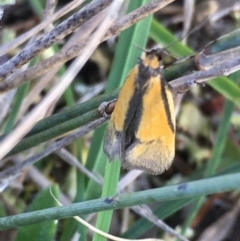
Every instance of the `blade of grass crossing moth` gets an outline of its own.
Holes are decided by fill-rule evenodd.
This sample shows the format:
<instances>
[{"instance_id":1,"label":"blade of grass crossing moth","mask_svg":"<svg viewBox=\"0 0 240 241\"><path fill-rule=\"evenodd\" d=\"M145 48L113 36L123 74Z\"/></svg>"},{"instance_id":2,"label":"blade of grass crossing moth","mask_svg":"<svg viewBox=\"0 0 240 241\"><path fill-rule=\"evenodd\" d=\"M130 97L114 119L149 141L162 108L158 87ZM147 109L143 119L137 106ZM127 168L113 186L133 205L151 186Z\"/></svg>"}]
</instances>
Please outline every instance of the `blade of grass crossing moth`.
<instances>
[{"instance_id":1,"label":"blade of grass crossing moth","mask_svg":"<svg viewBox=\"0 0 240 241\"><path fill-rule=\"evenodd\" d=\"M227 98L232 101L238 106L240 106L239 98L240 94L240 90L239 86L232 82L233 81L226 77L217 77L219 78L215 78L207 83L214 89ZM153 19L150 30L150 37L156 42L161 44L166 47L172 43L176 41L176 37L167 29L157 21L158 20ZM180 57L184 57L190 54L193 54L194 52L193 50L180 42L176 42L171 46L166 49L170 52L175 55Z\"/></svg>"},{"instance_id":2,"label":"blade of grass crossing moth","mask_svg":"<svg viewBox=\"0 0 240 241\"><path fill-rule=\"evenodd\" d=\"M145 44L147 39L149 26L151 21L151 17L148 17L137 24L126 30L121 33L119 37L118 43L116 49L113 63L110 74L108 79L106 88L106 92L112 91L118 87L121 86L131 68L137 63L137 59L141 54L141 50L133 45L135 44L140 47L145 48ZM93 165L89 162L94 162L94 171L103 175L104 171L105 163L107 160L102 148L102 143L105 131L106 124L105 126L99 128L95 131L90 148L89 153L86 164L89 169ZM128 12L147 2L142 0L143 1L131 1ZM93 193L99 190L94 182L89 182L88 187L89 193ZM86 195L87 198L93 198L89 195L87 190ZM93 190L93 192L90 191Z\"/></svg>"},{"instance_id":3,"label":"blade of grass crossing moth","mask_svg":"<svg viewBox=\"0 0 240 241\"><path fill-rule=\"evenodd\" d=\"M223 152L225 143L227 138L227 134L230 126L230 122L232 113L234 107L234 103L228 100L226 100L223 111L223 113L220 125L219 124L218 129L215 140L215 144L213 148L212 155L208 162L208 164L204 173L204 176L207 177L214 174L219 164L221 156ZM184 234L186 230L190 225L198 212L204 201L205 197L201 197L196 201L196 205L192 206L194 207L184 224L182 230L182 234ZM221 183L218 184L221 185Z\"/></svg>"},{"instance_id":4,"label":"blade of grass crossing moth","mask_svg":"<svg viewBox=\"0 0 240 241\"><path fill-rule=\"evenodd\" d=\"M146 27L145 31L141 26L148 25L150 24L145 19L139 22L142 24L137 24L124 31L120 34L114 58L113 65L112 69L110 73L105 91L108 92L112 91L118 87L122 85L127 75L130 70L136 63L138 58L141 54L141 50L133 45L145 48L146 38L144 37L148 35L149 26L144 26ZM93 165L89 162L94 162L95 167L97 164L96 159L94 154L98 152L98 151L102 152L102 147L101 143L105 132L106 125L102 127L95 131L93 140L92 141L94 145L91 145L88 158L87 159L86 165L89 169ZM135 1L130 2L130 5L134 5L132 9L136 9L143 2L149 2L149 0L144 0L146 1L140 0L142 1L133 2ZM132 7L130 6L129 9Z\"/></svg>"},{"instance_id":5,"label":"blade of grass crossing moth","mask_svg":"<svg viewBox=\"0 0 240 241\"><path fill-rule=\"evenodd\" d=\"M108 92L113 90L122 84L131 68L137 63L137 57L139 57L142 51L135 47L134 44L141 48L145 48L145 47L152 18L153 17L149 16L130 28L121 33L118 42L115 54L114 61L109 78L107 83L106 90ZM103 190L102 193L102 197L110 197L116 194L116 191L119 177L120 169L120 161L114 161L110 165L108 161L107 163L105 173ZM108 233L110 225L112 216L112 209L111 211L103 212L99 213L97 219L96 228L97 228ZM128 11L129 12L150 1L148 0L142 0L140 1L130 1ZM102 241L107 239L95 233L93 239L95 241ZM102 158L100 159L106 159L106 157L103 153L103 150L101 146L100 152L101 154L97 156ZM98 162L103 160L97 160Z\"/></svg>"}]
</instances>

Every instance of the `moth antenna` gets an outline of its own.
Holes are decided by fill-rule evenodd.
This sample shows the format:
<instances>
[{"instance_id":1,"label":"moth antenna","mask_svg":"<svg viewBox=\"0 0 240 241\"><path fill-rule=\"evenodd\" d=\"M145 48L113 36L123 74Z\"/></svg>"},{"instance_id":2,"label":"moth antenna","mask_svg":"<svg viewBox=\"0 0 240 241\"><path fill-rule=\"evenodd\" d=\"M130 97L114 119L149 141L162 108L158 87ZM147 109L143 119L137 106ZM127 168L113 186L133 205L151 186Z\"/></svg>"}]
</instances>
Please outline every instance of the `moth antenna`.
<instances>
[{"instance_id":1,"label":"moth antenna","mask_svg":"<svg viewBox=\"0 0 240 241\"><path fill-rule=\"evenodd\" d=\"M133 42L133 46L137 48L146 53L149 52L147 50L142 48L138 45L134 43Z\"/></svg>"},{"instance_id":2,"label":"moth antenna","mask_svg":"<svg viewBox=\"0 0 240 241\"><path fill-rule=\"evenodd\" d=\"M188 37L192 34L194 33L200 29L208 22L217 14L218 10L220 10L220 7L218 7L216 11L211 15L207 17L207 18L202 21L196 26L189 31L180 38L174 41L167 46L168 47L162 48L162 51L166 51L172 46L178 42L181 42L184 38Z\"/></svg>"}]
</instances>

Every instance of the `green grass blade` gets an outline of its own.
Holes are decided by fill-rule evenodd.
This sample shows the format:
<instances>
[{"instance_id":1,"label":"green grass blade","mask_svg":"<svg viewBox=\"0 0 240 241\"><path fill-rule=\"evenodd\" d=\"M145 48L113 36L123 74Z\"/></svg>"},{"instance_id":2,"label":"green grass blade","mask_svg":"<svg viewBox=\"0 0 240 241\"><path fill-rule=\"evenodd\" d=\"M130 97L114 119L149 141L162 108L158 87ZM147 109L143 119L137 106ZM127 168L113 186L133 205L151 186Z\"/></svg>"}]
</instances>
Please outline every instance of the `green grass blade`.
<instances>
[{"instance_id":1,"label":"green grass blade","mask_svg":"<svg viewBox=\"0 0 240 241\"><path fill-rule=\"evenodd\" d=\"M121 33L118 42L114 58L114 62L109 77L106 88L106 92L112 91L119 86L122 85L127 75L131 68L135 65L137 61L137 57L140 57L141 50L133 45L137 45L141 48L145 48L146 43L151 21L151 15L135 25ZM118 182L120 170L120 162L107 163L106 167L102 197L111 196L115 194ZM101 230L108 232L110 226L112 215L112 210L107 212L103 212L98 215L96 227ZM140 0L138 1L130 1L129 6L128 12L133 10L148 2L148 0ZM94 241L101 241L105 240L105 238L96 234L95 234L93 238ZM100 149L100 154L104 150ZM102 160L97 160L98 162Z\"/></svg>"},{"instance_id":2,"label":"green grass blade","mask_svg":"<svg viewBox=\"0 0 240 241\"><path fill-rule=\"evenodd\" d=\"M223 113L221 121L216 135L215 142L213 149L212 155L209 161L205 171L204 176L208 177L209 176L214 174L219 164L221 156L224 150L224 147L226 142L228 131L229 131L230 123L231 118L234 107L234 104L230 101L226 101L223 109Z\"/></svg>"},{"instance_id":3,"label":"green grass blade","mask_svg":"<svg viewBox=\"0 0 240 241\"><path fill-rule=\"evenodd\" d=\"M19 88L16 95L13 107L11 111L4 130L4 134L6 134L10 132L13 128L15 124L16 119L20 108L24 98L29 89L30 84L28 83L20 87Z\"/></svg>"},{"instance_id":4,"label":"green grass blade","mask_svg":"<svg viewBox=\"0 0 240 241\"><path fill-rule=\"evenodd\" d=\"M104 182L102 193L102 197L110 197L116 194L116 192L120 171L120 165L119 161L115 161L110 164L106 165L105 175L104 180L105 178L105 184ZM109 210L104 212L99 213L97 219L96 228L97 228L103 231L108 232L110 226L113 210ZM105 239L104 237L99 235L95 233L92 241L96 240L100 241Z\"/></svg>"}]
</instances>

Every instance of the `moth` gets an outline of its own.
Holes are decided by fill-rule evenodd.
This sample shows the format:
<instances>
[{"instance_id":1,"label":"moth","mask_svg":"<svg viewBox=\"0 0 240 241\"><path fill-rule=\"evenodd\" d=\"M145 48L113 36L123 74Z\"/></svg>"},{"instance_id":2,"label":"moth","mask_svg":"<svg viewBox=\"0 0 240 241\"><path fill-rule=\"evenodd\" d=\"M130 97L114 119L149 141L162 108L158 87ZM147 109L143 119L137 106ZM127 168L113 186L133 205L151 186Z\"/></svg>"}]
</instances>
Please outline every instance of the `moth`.
<instances>
[{"instance_id":1,"label":"moth","mask_svg":"<svg viewBox=\"0 0 240 241\"><path fill-rule=\"evenodd\" d=\"M146 54L130 72L123 85L118 97L115 107L113 111L106 131L103 148L110 161L116 158L120 159L123 168L130 169L140 169L150 174L157 175L169 168L173 161L175 153L175 121L173 93L170 85L166 82L161 73L161 63L162 65L161 49L157 48L146 52Z\"/></svg>"}]
</instances>

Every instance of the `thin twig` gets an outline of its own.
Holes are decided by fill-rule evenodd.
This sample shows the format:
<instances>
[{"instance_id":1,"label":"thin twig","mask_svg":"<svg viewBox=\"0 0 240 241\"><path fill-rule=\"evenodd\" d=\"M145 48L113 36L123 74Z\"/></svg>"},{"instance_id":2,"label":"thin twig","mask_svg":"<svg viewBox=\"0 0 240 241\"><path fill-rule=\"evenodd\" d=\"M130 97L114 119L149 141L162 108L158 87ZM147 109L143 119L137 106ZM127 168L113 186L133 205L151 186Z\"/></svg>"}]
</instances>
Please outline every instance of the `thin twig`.
<instances>
[{"instance_id":1,"label":"thin twig","mask_svg":"<svg viewBox=\"0 0 240 241\"><path fill-rule=\"evenodd\" d=\"M138 205L140 206L136 206L132 207L133 210L141 216L144 217L151 222L162 229L162 230L171 235L172 235L182 241L189 241L188 239L184 237L169 226L156 216L153 213L150 208L146 205Z\"/></svg>"},{"instance_id":2,"label":"thin twig","mask_svg":"<svg viewBox=\"0 0 240 241\"><path fill-rule=\"evenodd\" d=\"M38 169L33 166L30 166L29 165L27 174L31 179L41 190L45 189L53 184L52 183L52 182L47 179ZM61 200L62 203L64 203L64 205L68 205L71 204L71 200L60 191L59 200Z\"/></svg>"},{"instance_id":3,"label":"thin twig","mask_svg":"<svg viewBox=\"0 0 240 241\"><path fill-rule=\"evenodd\" d=\"M65 149L63 148L62 148L56 151L56 153L57 155L69 164L76 167L78 170L90 179L97 183L98 184L102 186L103 184L103 179L99 179L101 178L91 172L80 163L77 158Z\"/></svg>"}]
</instances>

